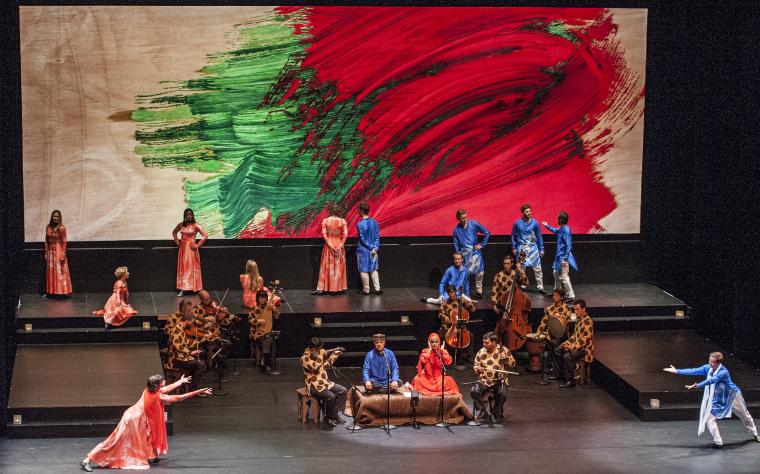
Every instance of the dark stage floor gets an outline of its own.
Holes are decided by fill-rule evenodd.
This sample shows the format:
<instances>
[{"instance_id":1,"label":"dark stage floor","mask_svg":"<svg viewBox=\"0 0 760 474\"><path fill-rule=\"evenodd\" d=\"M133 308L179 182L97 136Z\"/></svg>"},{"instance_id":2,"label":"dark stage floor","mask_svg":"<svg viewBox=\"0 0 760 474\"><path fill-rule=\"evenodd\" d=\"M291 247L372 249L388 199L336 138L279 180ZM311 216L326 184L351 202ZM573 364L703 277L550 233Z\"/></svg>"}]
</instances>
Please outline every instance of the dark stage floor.
<instances>
[{"instance_id":1,"label":"dark stage floor","mask_svg":"<svg viewBox=\"0 0 760 474\"><path fill-rule=\"evenodd\" d=\"M226 472L355 472L359 471L418 472L490 472L513 471L538 472L756 472L760 455L760 443L750 442L739 421L734 419L720 422L726 448L718 452L704 447L711 440L696 437L696 420L678 422L644 423L600 388L593 385L564 390L555 385L541 386L534 384L535 375L512 377L504 426L456 426L446 429L426 426L418 431L406 426L386 433L380 429L367 429L353 433L343 428L327 429L322 425L301 425L296 418L295 389L304 383L296 360L283 360L285 374L279 377L267 377L244 365L242 374L226 384L227 396L185 402L174 409L174 435L169 439L170 452L153 471L199 473ZM41 439L0 440L0 471L4 473L79 472L78 462L101 438ZM360 379L359 369L341 369L349 381L337 380L347 385ZM472 379L469 371L454 373L460 384ZM401 371L404 379L411 378L415 369L405 366ZM141 384L133 388L132 399L138 400L142 388ZM99 382L94 380L91 390L99 390Z\"/></svg>"}]
</instances>

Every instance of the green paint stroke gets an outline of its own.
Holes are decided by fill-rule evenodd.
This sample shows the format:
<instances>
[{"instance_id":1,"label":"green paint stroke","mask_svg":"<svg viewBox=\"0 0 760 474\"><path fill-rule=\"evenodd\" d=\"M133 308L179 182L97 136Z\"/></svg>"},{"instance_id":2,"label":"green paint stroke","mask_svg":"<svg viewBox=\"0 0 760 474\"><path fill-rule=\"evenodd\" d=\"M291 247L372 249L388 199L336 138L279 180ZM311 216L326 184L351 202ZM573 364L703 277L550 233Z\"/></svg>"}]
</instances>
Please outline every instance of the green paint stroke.
<instances>
[{"instance_id":1,"label":"green paint stroke","mask_svg":"<svg viewBox=\"0 0 760 474\"><path fill-rule=\"evenodd\" d=\"M302 20L276 17L266 22L238 26L239 42L235 49L211 55L199 78L168 83L165 94L137 96L140 106L131 116L138 126L135 136L139 143L134 150L148 167L166 167L211 174L207 179L200 181L185 180L185 200L209 232L222 232L227 237L237 237L261 207L270 208L275 226L291 234L306 228L330 202L350 203L381 191L389 181L392 168L390 162L382 158L366 164L361 158L363 138L358 128L361 118L373 105L376 94L358 104L352 99L326 107L335 97L334 85L317 82L312 71L301 67L307 45L304 35L294 35L291 22ZM287 100L281 100L295 80L301 84ZM317 116L305 121L305 110L319 111ZM359 182L362 196L348 193Z\"/></svg>"}]
</instances>

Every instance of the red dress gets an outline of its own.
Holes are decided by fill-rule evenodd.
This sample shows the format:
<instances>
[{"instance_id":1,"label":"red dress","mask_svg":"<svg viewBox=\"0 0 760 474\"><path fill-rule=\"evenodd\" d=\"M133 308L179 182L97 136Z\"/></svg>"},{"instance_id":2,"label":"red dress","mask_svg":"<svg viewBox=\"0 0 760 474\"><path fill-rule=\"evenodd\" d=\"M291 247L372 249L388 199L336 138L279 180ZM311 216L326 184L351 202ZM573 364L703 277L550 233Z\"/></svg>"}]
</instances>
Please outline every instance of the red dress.
<instances>
[{"instance_id":1,"label":"red dress","mask_svg":"<svg viewBox=\"0 0 760 474\"><path fill-rule=\"evenodd\" d=\"M167 437L164 419L164 399L168 400L168 396L159 392L151 393L145 388L142 395L138 402L126 410L115 430L102 442L95 447L87 456L93 462L102 467L129 469L149 469L149 460L167 452Z\"/></svg>"},{"instance_id":2,"label":"red dress","mask_svg":"<svg viewBox=\"0 0 760 474\"><path fill-rule=\"evenodd\" d=\"M94 311L93 314L103 316L105 323L115 326L121 326L132 316L139 312L130 306L128 300L129 294L126 282L120 279L115 282L112 295L108 300L103 310Z\"/></svg>"},{"instance_id":3,"label":"red dress","mask_svg":"<svg viewBox=\"0 0 760 474\"><path fill-rule=\"evenodd\" d=\"M347 224L345 220L336 216L331 216L326 218L322 222L322 231L325 242L321 256L321 260L319 278L317 286L317 291L335 292L347 290L346 261L345 250L344 245L348 235Z\"/></svg>"},{"instance_id":4,"label":"red dress","mask_svg":"<svg viewBox=\"0 0 760 474\"><path fill-rule=\"evenodd\" d=\"M438 357L427 348L421 350L417 367L417 374L411 383L414 389L425 395L438 396L441 394L442 379L441 381L442 370L441 363ZM460 392L455 380L451 377L447 375L444 381L444 394L456 394L461 396ZM446 349L440 351L444 364L449 365L452 363L452 358L449 354Z\"/></svg>"},{"instance_id":5,"label":"red dress","mask_svg":"<svg viewBox=\"0 0 760 474\"><path fill-rule=\"evenodd\" d=\"M72 293L72 288L66 255L67 243L67 235L65 226L60 224L57 232L49 226L46 229L45 249L46 271L46 294L55 295L68 295Z\"/></svg>"},{"instance_id":6,"label":"red dress","mask_svg":"<svg viewBox=\"0 0 760 474\"><path fill-rule=\"evenodd\" d=\"M203 289L200 262L200 257L198 248L203 245L208 237L207 233L199 224L195 223L184 226L180 224L175 228L174 236L175 240L179 247L176 281L176 288L180 290L191 291L197 292ZM201 240L197 243L197 247L194 251L190 246L196 242L195 239L198 232L202 236ZM176 238L177 231L181 234L181 239Z\"/></svg>"},{"instance_id":7,"label":"red dress","mask_svg":"<svg viewBox=\"0 0 760 474\"><path fill-rule=\"evenodd\" d=\"M247 274L240 274L240 281L243 293L242 298L242 303L244 307L250 309L256 307L256 292L260 290L266 291L268 295L268 301L270 301L277 306L281 306L281 298L278 296L273 294L264 284L263 277L259 276L258 285L252 289L250 287L250 276Z\"/></svg>"}]
</instances>

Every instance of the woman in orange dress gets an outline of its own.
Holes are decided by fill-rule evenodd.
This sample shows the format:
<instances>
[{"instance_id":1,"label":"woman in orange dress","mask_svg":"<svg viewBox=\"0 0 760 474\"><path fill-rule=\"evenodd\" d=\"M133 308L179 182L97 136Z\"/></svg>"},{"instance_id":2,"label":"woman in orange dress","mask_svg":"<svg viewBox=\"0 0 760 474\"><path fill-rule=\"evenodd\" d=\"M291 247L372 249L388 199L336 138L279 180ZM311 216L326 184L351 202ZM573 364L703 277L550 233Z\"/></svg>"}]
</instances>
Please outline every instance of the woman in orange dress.
<instances>
[{"instance_id":1,"label":"woman in orange dress","mask_svg":"<svg viewBox=\"0 0 760 474\"><path fill-rule=\"evenodd\" d=\"M67 233L66 228L62 223L62 216L60 210L54 210L51 215L49 223L46 229L45 247L46 273L46 291L45 296L52 295L64 295L69 296L72 292L72 288L66 253L67 245Z\"/></svg>"},{"instance_id":2,"label":"woman in orange dress","mask_svg":"<svg viewBox=\"0 0 760 474\"><path fill-rule=\"evenodd\" d=\"M249 259L246 263L245 273L240 275L240 281L243 292L242 301L244 307L250 310L256 306L256 292L260 290L266 291L268 295L268 301L280 307L281 303L281 298L270 291L264 284L264 278L260 275L257 264L254 260ZM275 281L276 286L279 281Z\"/></svg>"},{"instance_id":3,"label":"woman in orange dress","mask_svg":"<svg viewBox=\"0 0 760 474\"><path fill-rule=\"evenodd\" d=\"M109 330L111 326L121 326L132 316L138 312L129 305L129 296L128 287L126 281L129 277L128 267L124 266L120 266L115 271L116 282L114 283L113 292L105 305L105 309L94 311L93 314L103 316L105 323L105 328Z\"/></svg>"},{"instance_id":4,"label":"woman in orange dress","mask_svg":"<svg viewBox=\"0 0 760 474\"><path fill-rule=\"evenodd\" d=\"M176 287L179 291L178 296L183 296L186 294L197 292L203 289L200 263L199 248L203 246L208 237L207 233L195 220L193 210L188 208L184 212L184 219L174 229L172 234L175 244L179 247L176 282ZM201 233L201 240L196 242L196 234ZM179 231L180 238L176 237Z\"/></svg>"},{"instance_id":5,"label":"woman in orange dress","mask_svg":"<svg viewBox=\"0 0 760 474\"><path fill-rule=\"evenodd\" d=\"M330 206L330 216L322 220L322 232L325 242L321 256L320 270L317 288L314 294L321 294L325 292L334 292L341 293L347 291L346 259L344 246L348 235L347 222L339 216L341 210L336 203Z\"/></svg>"},{"instance_id":6,"label":"woman in orange dress","mask_svg":"<svg viewBox=\"0 0 760 474\"><path fill-rule=\"evenodd\" d=\"M436 333L431 333L428 338L428 347L422 350L420 354L417 366L417 374L413 380L412 385L414 389L425 395L440 396L442 389L442 371L441 358L445 365L451 365L453 359L445 348L440 348L441 337ZM456 394L462 397L455 380L446 374L443 381L443 394Z\"/></svg>"},{"instance_id":7,"label":"woman in orange dress","mask_svg":"<svg viewBox=\"0 0 760 474\"><path fill-rule=\"evenodd\" d=\"M147 385L137 403L126 410L115 430L102 442L95 447L80 463L80 467L88 472L92 472L90 462L102 467L126 469L147 469L159 461L158 456L167 453L167 436L164 415L164 404L177 402L197 396L205 396L212 393L210 387L179 395L168 395L176 388L191 381L191 377L182 376L177 382L167 386L163 376L154 375L148 378Z\"/></svg>"}]
</instances>

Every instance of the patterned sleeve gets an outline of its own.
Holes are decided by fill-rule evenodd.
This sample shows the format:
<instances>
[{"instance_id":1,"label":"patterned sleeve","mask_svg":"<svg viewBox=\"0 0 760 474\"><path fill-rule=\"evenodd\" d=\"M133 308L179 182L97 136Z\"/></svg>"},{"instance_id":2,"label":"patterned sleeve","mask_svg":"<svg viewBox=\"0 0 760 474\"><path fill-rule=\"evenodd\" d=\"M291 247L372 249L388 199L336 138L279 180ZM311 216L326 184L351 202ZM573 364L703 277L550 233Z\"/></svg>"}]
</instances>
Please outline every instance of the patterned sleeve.
<instances>
[{"instance_id":1,"label":"patterned sleeve","mask_svg":"<svg viewBox=\"0 0 760 474\"><path fill-rule=\"evenodd\" d=\"M497 273L494 277L493 281L491 301L494 306L498 304L500 295L498 281L499 283L499 277L500 273Z\"/></svg>"},{"instance_id":2,"label":"patterned sleeve","mask_svg":"<svg viewBox=\"0 0 760 474\"><path fill-rule=\"evenodd\" d=\"M313 372L317 372L321 366L321 362L319 357L312 359L308 351L302 355L301 360L301 364L303 368L309 371Z\"/></svg>"},{"instance_id":3,"label":"patterned sleeve","mask_svg":"<svg viewBox=\"0 0 760 474\"><path fill-rule=\"evenodd\" d=\"M538 329L536 330L536 334L542 334L547 332L548 328L548 320L549 316L547 311L545 308L545 313L540 322Z\"/></svg>"},{"instance_id":4,"label":"patterned sleeve","mask_svg":"<svg viewBox=\"0 0 760 474\"><path fill-rule=\"evenodd\" d=\"M471 301L467 300L463 300L462 306L465 309L470 313L470 317L471 315L472 317L477 310L475 304Z\"/></svg>"},{"instance_id":5,"label":"patterned sleeve","mask_svg":"<svg viewBox=\"0 0 760 474\"><path fill-rule=\"evenodd\" d=\"M324 364L324 367L327 368L332 367L335 362L338 358L340 354L337 352L332 352L327 359Z\"/></svg>"},{"instance_id":6,"label":"patterned sleeve","mask_svg":"<svg viewBox=\"0 0 760 474\"><path fill-rule=\"evenodd\" d=\"M516 363L516 361L514 357L511 353L506 347L502 347L502 349L505 353L505 357L500 357L500 359L506 361L506 364L511 368L515 367Z\"/></svg>"},{"instance_id":7,"label":"patterned sleeve","mask_svg":"<svg viewBox=\"0 0 760 474\"><path fill-rule=\"evenodd\" d=\"M528 281L527 275L524 270L522 273L515 270L515 277L516 283L523 286L527 286L529 282Z\"/></svg>"},{"instance_id":8,"label":"patterned sleeve","mask_svg":"<svg viewBox=\"0 0 760 474\"><path fill-rule=\"evenodd\" d=\"M585 318L576 330L576 338L571 347L574 350L586 349L590 344L593 338L593 324L590 318Z\"/></svg>"}]
</instances>

